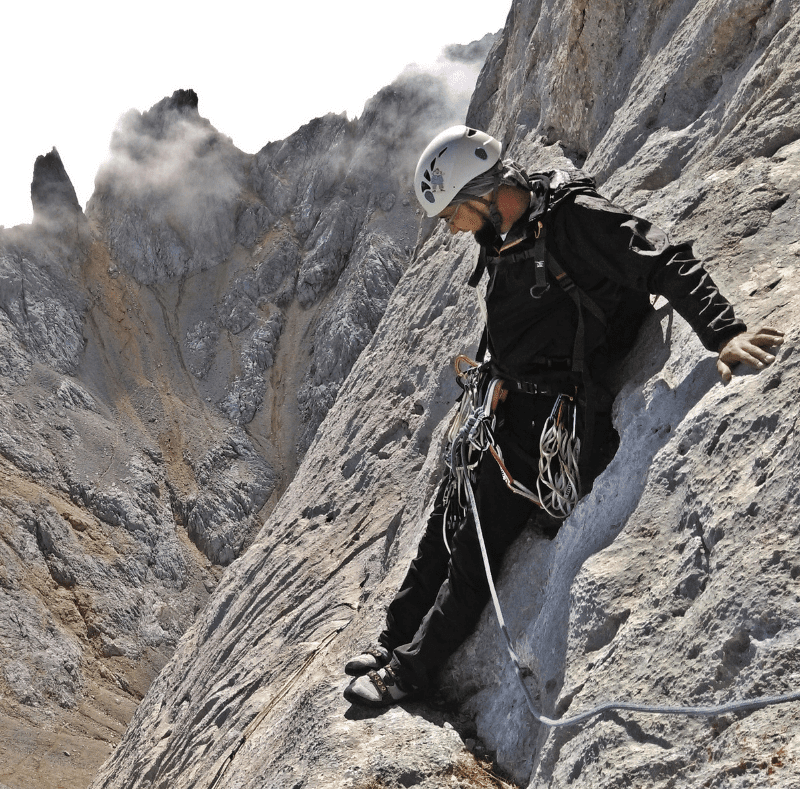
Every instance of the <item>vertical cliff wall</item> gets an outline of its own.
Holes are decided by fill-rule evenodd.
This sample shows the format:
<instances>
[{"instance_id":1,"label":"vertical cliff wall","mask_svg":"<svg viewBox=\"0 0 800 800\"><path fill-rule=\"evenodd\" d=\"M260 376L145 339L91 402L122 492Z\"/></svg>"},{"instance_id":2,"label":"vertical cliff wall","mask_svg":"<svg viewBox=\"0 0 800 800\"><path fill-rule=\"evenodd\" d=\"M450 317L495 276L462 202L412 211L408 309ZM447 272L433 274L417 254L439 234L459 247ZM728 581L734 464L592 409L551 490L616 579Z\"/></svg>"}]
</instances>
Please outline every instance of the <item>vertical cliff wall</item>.
<instances>
[{"instance_id":1,"label":"vertical cliff wall","mask_svg":"<svg viewBox=\"0 0 800 800\"><path fill-rule=\"evenodd\" d=\"M614 421L621 435L620 452L552 542L527 530L506 560L499 592L533 692L546 715L562 716L614 699L673 705L706 705L796 689L800 558L796 538L796 347L800 110L797 105L800 18L787 0L656 0L632 3L514 1L502 39L489 54L466 120L505 139L510 155L536 168L576 163L597 174L607 195L669 229L674 239L691 239L724 291L751 328L767 321L788 331L788 343L761 375L742 368L728 387L718 383L713 358L669 307L659 301L620 375ZM796 704L710 719L608 713L557 733L534 723L515 684L491 611L441 675L439 691L431 700L374 713L351 707L342 699L344 661L375 636L421 532L438 474L442 430L456 391L448 364L456 353L475 347L477 313L464 289L475 246L449 237L440 226L429 235L397 285L378 329L359 358L292 483L248 552L233 565L140 706L127 735L98 777L98 786L346 787L499 785L485 770L488 758L507 782L534 787L660 786L665 787L793 786L799 775Z\"/></svg>"},{"instance_id":2,"label":"vertical cliff wall","mask_svg":"<svg viewBox=\"0 0 800 800\"><path fill-rule=\"evenodd\" d=\"M558 36L547 35L543 11L516 6L515 28L530 32L531 52L548 53L547 61L534 63L524 87L517 83L519 51L510 46L494 74L497 90L490 101L487 122L513 139L524 161L552 142L601 178L605 193L668 229L674 239L689 239L751 329L769 321L791 333L774 369L757 376L744 371L728 387L718 384L711 363L680 319L661 306L627 368L614 413L622 441L617 458L555 543L517 554L515 574L533 574L544 588L514 627L519 641L529 644L533 685L544 708L563 716L613 698L668 705L705 705L796 690L797 607L794 487L797 481L794 397L798 220L797 145L800 121L797 104L798 18L789 3L738 2L730 3L574 4L551 18ZM795 704L705 721L611 713L571 730L553 732L530 725L512 695L481 688L471 700L500 759L532 786L790 786L796 784ZM537 131L521 129L514 115L527 108L541 116ZM508 582L511 608L524 602L513 580ZM473 656L495 646L475 641ZM518 725L499 724L510 712Z\"/></svg>"}]
</instances>

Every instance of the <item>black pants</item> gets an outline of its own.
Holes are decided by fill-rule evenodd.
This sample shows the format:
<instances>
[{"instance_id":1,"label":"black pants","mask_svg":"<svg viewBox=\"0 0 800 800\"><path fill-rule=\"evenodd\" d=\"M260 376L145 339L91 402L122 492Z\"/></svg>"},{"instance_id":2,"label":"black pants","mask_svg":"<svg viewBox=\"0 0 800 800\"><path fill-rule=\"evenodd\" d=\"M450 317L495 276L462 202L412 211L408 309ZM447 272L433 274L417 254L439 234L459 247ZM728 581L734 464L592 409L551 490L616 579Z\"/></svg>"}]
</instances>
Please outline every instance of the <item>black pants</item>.
<instances>
[{"instance_id":1,"label":"black pants","mask_svg":"<svg viewBox=\"0 0 800 800\"><path fill-rule=\"evenodd\" d=\"M417 553L399 590L388 610L386 628L378 641L393 653L392 663L401 679L425 690L438 669L472 631L489 597L489 590L476 530L470 513L452 538L449 554L443 539L443 484L440 489ZM487 452L479 468L475 497L493 577L497 575L504 553L524 528L535 506L527 499L510 491L504 482L495 460ZM518 453L517 447L537 459L541 431L555 400L522 394L511 394L498 410L495 438L503 453L503 458L513 477L533 491L537 473L531 463ZM556 522L550 529L553 537L558 530Z\"/></svg>"}]
</instances>

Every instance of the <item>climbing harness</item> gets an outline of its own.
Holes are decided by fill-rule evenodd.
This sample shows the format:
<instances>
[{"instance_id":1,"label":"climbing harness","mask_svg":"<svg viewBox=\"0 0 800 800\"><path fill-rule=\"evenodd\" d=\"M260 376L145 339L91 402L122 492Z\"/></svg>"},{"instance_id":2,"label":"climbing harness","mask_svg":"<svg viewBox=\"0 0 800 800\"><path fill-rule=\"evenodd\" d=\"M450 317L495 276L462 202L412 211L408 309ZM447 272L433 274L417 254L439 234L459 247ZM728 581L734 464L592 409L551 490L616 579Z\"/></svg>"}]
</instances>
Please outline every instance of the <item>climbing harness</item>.
<instances>
[{"instance_id":1,"label":"climbing harness","mask_svg":"<svg viewBox=\"0 0 800 800\"><path fill-rule=\"evenodd\" d=\"M595 416L606 392L594 381L587 367L587 313L605 330L608 326L608 321L602 308L593 298L573 281L547 247L547 226L538 218L528 228L527 240L533 239L533 243L519 250L491 255L482 250L475 269L467 282L478 293L479 305L484 321L484 329L478 349L477 360L482 362L489 344L488 317L485 300L480 294L478 286L486 268L491 266L496 271L509 264L531 264L534 282L529 288L530 296L538 301L550 288L549 276L575 305L576 321L571 357L559 361L567 361L566 369L582 389L581 399L584 409L583 447L584 459L580 466L588 469L592 452L595 432ZM561 187L562 199L577 191L587 191L594 185L578 179ZM547 374L553 370L552 360L541 356L539 360ZM558 501L552 507L558 510L554 517L563 519L566 515L562 503ZM553 202L545 197L541 204L542 214L553 207ZM569 469L571 465L568 456L562 468ZM516 381L525 392L524 383ZM531 363L537 363L536 357L531 357ZM491 280L486 295L491 293ZM575 498L567 504L574 506ZM558 491L567 490L564 484Z\"/></svg>"},{"instance_id":2,"label":"climbing harness","mask_svg":"<svg viewBox=\"0 0 800 800\"><path fill-rule=\"evenodd\" d=\"M577 410L574 396L558 393L552 410L541 432L537 480L533 491L514 478L505 463L501 448L494 439L495 409L509 394L501 378L490 378L485 368L461 354L455 361L457 380L463 391L460 404L449 429L445 462L451 476L445 495L445 507L450 511L455 500L458 504L459 515L462 519L467 507L466 483L475 483L480 460L487 451L494 459L508 488L514 493L524 497L556 519L564 519L571 513L580 496L580 480L578 464L581 442L577 434ZM446 545L448 525L452 526L451 513L444 513L444 534ZM527 390L537 394L536 387L528 385ZM550 394L549 389L538 393Z\"/></svg>"}]
</instances>

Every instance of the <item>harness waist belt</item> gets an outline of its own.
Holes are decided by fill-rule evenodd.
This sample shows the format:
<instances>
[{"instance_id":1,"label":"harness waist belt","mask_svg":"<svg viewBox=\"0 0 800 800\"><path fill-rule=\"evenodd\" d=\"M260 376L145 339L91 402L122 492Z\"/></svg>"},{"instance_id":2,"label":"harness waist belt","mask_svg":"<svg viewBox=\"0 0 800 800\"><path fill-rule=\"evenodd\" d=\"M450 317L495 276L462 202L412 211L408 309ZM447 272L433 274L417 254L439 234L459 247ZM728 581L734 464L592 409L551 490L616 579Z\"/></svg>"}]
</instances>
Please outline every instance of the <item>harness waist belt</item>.
<instances>
[{"instance_id":1,"label":"harness waist belt","mask_svg":"<svg viewBox=\"0 0 800 800\"><path fill-rule=\"evenodd\" d=\"M564 393L568 390L575 391L574 385L568 387L563 385L558 386L536 382L508 379L504 379L503 387L509 390L533 395L550 396L555 396Z\"/></svg>"}]
</instances>

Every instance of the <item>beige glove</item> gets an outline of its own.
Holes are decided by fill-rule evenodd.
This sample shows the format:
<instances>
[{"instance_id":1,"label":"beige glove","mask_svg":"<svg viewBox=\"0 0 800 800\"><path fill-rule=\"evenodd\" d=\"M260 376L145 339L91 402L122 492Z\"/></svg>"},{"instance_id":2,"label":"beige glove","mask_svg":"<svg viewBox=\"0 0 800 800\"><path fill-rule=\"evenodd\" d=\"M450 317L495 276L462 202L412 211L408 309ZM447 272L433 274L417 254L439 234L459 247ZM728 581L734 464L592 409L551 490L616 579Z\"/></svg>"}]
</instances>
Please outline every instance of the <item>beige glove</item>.
<instances>
[{"instance_id":1,"label":"beige glove","mask_svg":"<svg viewBox=\"0 0 800 800\"><path fill-rule=\"evenodd\" d=\"M775 357L766 351L766 348L777 347L784 343L784 333L775 329L764 327L755 332L744 332L735 336L722 345L719 349L719 357L717 363L717 369L723 382L728 382L732 375L731 368L740 363L746 364L760 370L774 361Z\"/></svg>"}]
</instances>

